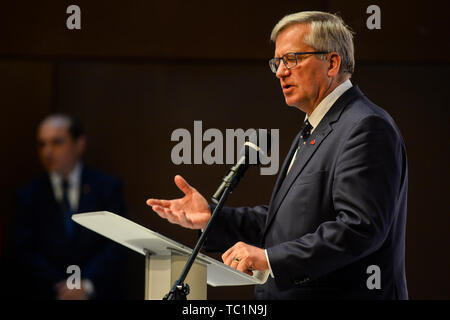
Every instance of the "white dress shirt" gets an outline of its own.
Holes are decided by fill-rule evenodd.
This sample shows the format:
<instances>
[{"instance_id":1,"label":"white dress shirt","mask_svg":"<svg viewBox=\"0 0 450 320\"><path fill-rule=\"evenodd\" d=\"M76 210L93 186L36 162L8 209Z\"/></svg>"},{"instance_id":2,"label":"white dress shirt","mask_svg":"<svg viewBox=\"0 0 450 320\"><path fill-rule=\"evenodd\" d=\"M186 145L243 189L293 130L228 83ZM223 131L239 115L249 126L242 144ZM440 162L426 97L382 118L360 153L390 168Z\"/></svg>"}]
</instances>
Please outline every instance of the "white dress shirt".
<instances>
[{"instance_id":1,"label":"white dress shirt","mask_svg":"<svg viewBox=\"0 0 450 320\"><path fill-rule=\"evenodd\" d=\"M338 86L329 94L323 99L313 111L310 116L306 115L305 120L306 122L307 118L312 127L311 134L319 124L320 122L336 101L342 94L352 87L351 81L349 79L344 82ZM266 249L265 253L269 268L268 270L272 278L274 277L270 264L269 258ZM287 172L288 174L297 156L298 149L297 149L294 155L288 168Z\"/></svg>"},{"instance_id":2,"label":"white dress shirt","mask_svg":"<svg viewBox=\"0 0 450 320\"><path fill-rule=\"evenodd\" d=\"M72 212L76 212L78 210L78 206L80 197L82 165L79 161L74 168L67 177L68 185L68 198L69 202ZM59 202L61 202L63 197L63 188L62 184L64 178L60 175L54 172L50 172L50 179L55 198Z\"/></svg>"}]
</instances>

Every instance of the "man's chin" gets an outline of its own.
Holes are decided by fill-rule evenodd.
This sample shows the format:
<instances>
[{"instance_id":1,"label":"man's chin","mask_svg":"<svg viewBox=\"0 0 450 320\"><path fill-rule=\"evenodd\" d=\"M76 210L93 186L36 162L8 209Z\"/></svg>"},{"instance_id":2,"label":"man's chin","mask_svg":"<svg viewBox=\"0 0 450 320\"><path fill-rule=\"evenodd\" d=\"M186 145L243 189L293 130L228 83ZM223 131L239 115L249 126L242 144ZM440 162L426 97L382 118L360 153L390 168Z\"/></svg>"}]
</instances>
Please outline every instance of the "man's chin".
<instances>
[{"instance_id":1,"label":"man's chin","mask_svg":"<svg viewBox=\"0 0 450 320\"><path fill-rule=\"evenodd\" d=\"M290 97L285 97L285 102L287 106L294 107L298 107L298 102L294 99L293 99Z\"/></svg>"},{"instance_id":2,"label":"man's chin","mask_svg":"<svg viewBox=\"0 0 450 320\"><path fill-rule=\"evenodd\" d=\"M61 170L61 169L56 166L52 166L50 165L48 166L44 166L44 169L49 173L51 173L60 174Z\"/></svg>"},{"instance_id":3,"label":"man's chin","mask_svg":"<svg viewBox=\"0 0 450 320\"><path fill-rule=\"evenodd\" d=\"M50 172L51 172L55 171L55 167L51 165L47 164L43 164L42 167L43 167L45 171Z\"/></svg>"}]
</instances>

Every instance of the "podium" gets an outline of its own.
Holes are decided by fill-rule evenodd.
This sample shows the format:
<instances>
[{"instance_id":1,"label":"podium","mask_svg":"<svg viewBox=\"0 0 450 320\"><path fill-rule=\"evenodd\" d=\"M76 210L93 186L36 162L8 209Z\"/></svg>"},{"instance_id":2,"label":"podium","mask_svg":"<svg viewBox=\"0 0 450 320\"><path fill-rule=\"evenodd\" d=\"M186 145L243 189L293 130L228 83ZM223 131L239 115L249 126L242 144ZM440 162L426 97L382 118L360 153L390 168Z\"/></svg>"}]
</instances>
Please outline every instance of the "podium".
<instances>
[{"instance_id":1,"label":"podium","mask_svg":"<svg viewBox=\"0 0 450 320\"><path fill-rule=\"evenodd\" d=\"M145 256L145 300L160 300L168 293L179 276L192 251L192 249L123 217L107 211L100 211L76 214L72 216L73 221L122 245L136 252ZM199 253L186 279L190 287L189 300L207 300L207 284L214 287L223 286L236 286L262 284L267 280L268 272L253 271L253 277L228 266L206 255Z\"/></svg>"}]
</instances>

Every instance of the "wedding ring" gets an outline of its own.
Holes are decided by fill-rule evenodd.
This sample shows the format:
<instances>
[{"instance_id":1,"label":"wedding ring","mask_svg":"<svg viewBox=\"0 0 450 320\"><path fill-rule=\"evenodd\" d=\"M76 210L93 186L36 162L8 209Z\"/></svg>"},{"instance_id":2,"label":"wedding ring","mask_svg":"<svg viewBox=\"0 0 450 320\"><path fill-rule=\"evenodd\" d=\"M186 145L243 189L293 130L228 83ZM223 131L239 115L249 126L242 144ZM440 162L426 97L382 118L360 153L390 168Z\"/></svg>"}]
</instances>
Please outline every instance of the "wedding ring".
<instances>
[{"instance_id":1,"label":"wedding ring","mask_svg":"<svg viewBox=\"0 0 450 320\"><path fill-rule=\"evenodd\" d=\"M236 257L235 258L234 256L233 261L240 262L240 258Z\"/></svg>"}]
</instances>

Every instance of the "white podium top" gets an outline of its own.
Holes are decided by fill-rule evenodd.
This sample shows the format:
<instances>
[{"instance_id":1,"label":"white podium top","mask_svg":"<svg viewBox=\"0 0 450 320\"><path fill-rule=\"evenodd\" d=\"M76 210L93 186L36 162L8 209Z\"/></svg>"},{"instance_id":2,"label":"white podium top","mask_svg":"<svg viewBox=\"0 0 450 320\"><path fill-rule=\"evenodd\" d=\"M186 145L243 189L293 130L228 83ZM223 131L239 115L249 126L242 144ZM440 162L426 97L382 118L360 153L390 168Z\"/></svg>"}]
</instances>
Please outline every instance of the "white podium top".
<instances>
[{"instance_id":1,"label":"white podium top","mask_svg":"<svg viewBox=\"0 0 450 320\"><path fill-rule=\"evenodd\" d=\"M190 255L193 250L173 240L146 228L123 217L107 211L101 211L97 212L91 212L72 215L72 219L79 224L143 255L149 250L151 254L158 255L169 255L173 252ZM248 275L224 264L206 255L199 253L196 261L207 265L207 283L212 286L234 286L260 284L265 282L268 276L268 272L253 271L253 276Z\"/></svg>"}]
</instances>

